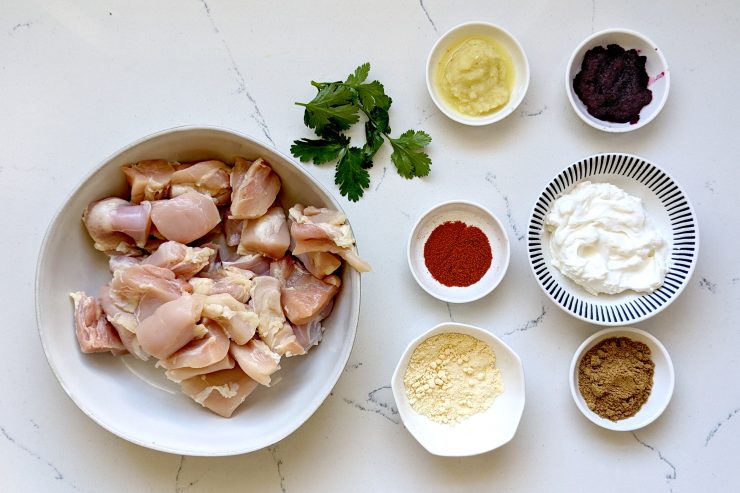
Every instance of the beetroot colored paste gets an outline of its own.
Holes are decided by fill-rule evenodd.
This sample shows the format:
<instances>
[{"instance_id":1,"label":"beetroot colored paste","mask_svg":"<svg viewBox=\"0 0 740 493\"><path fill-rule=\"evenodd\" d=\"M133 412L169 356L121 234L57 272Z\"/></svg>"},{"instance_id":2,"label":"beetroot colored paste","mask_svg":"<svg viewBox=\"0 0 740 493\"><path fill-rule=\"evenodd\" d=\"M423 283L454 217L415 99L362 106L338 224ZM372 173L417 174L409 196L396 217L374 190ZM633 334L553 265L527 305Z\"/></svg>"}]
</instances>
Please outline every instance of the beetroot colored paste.
<instances>
[{"instance_id":1,"label":"beetroot colored paste","mask_svg":"<svg viewBox=\"0 0 740 493\"><path fill-rule=\"evenodd\" d=\"M640 110L652 100L652 91L648 89L649 78L645 68L646 56L640 56L635 49L626 50L615 44L611 44L606 47L598 46L587 51L582 62L581 70L576 76L573 83L575 92L587 108L589 114L601 120L618 123L638 123Z\"/></svg>"}]
</instances>

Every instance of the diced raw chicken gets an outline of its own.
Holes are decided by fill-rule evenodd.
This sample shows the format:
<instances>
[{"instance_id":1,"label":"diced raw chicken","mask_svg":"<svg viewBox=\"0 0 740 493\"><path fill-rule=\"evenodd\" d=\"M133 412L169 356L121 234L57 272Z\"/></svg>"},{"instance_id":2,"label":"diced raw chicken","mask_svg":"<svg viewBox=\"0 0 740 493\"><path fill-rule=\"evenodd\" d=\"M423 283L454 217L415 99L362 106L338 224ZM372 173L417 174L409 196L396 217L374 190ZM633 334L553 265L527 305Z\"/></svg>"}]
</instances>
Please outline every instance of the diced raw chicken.
<instances>
[{"instance_id":1,"label":"diced raw chicken","mask_svg":"<svg viewBox=\"0 0 740 493\"><path fill-rule=\"evenodd\" d=\"M251 288L253 284L251 280L253 276L252 272L230 266L226 266L211 273L208 278L202 277L195 277L190 279L189 282L193 288L193 292L206 295L225 293L229 294L239 302L244 303L248 301Z\"/></svg>"},{"instance_id":2,"label":"diced raw chicken","mask_svg":"<svg viewBox=\"0 0 740 493\"><path fill-rule=\"evenodd\" d=\"M233 191L238 188L239 185L245 176L248 170L251 166L253 162L239 156L234 158L234 163L231 174L230 179L230 183L232 190L232 201L234 196Z\"/></svg>"},{"instance_id":3,"label":"diced raw chicken","mask_svg":"<svg viewBox=\"0 0 740 493\"><path fill-rule=\"evenodd\" d=\"M117 270L122 270L141 263L143 257L137 257L129 255L109 255L109 269L112 274Z\"/></svg>"},{"instance_id":4,"label":"diced raw chicken","mask_svg":"<svg viewBox=\"0 0 740 493\"><path fill-rule=\"evenodd\" d=\"M167 197L169 190L170 180L174 172L174 167L168 162L164 160L146 160L124 166L122 169L131 188L131 203L139 203L144 200L152 201L161 199Z\"/></svg>"},{"instance_id":5,"label":"diced raw chicken","mask_svg":"<svg viewBox=\"0 0 740 493\"><path fill-rule=\"evenodd\" d=\"M276 278L269 276L259 276L254 279L254 284L251 295L255 310L259 318L259 325L258 329L260 337L270 349L281 355L302 354L295 340L291 326L287 324L281 303L281 282Z\"/></svg>"},{"instance_id":6,"label":"diced raw chicken","mask_svg":"<svg viewBox=\"0 0 740 493\"><path fill-rule=\"evenodd\" d=\"M304 324L315 318L330 301L338 290L341 282L337 276L326 276L323 280L317 278L310 273L298 262L291 257L286 257L279 261L273 262L270 272L282 282L282 306L285 314L292 323L298 325Z\"/></svg>"},{"instance_id":7,"label":"diced raw chicken","mask_svg":"<svg viewBox=\"0 0 740 493\"><path fill-rule=\"evenodd\" d=\"M226 245L231 246L235 246L239 245L241 237L243 226L244 220L240 219L233 219L225 217L223 221L224 227L224 233Z\"/></svg>"},{"instance_id":8,"label":"diced raw chicken","mask_svg":"<svg viewBox=\"0 0 740 493\"><path fill-rule=\"evenodd\" d=\"M232 219L255 219L265 214L274 202L281 187L280 179L267 162L260 158L253 162L244 173L244 169L248 162L237 158L232 176L232 199L230 210Z\"/></svg>"},{"instance_id":9,"label":"diced raw chicken","mask_svg":"<svg viewBox=\"0 0 740 493\"><path fill-rule=\"evenodd\" d=\"M247 308L247 306L237 300L229 294L225 293L206 296L202 312L203 316L218 322L228 335L230 339L234 340L238 344L244 344L253 337L257 329L259 323L259 319L256 313Z\"/></svg>"},{"instance_id":10,"label":"diced raw chicken","mask_svg":"<svg viewBox=\"0 0 740 493\"><path fill-rule=\"evenodd\" d=\"M238 345L234 343L230 344L229 352L234 358L241 369L251 378L261 384L269 387L271 382L271 375L280 369L280 356L271 350L265 343L258 339L253 339L244 345Z\"/></svg>"},{"instance_id":11,"label":"diced raw chicken","mask_svg":"<svg viewBox=\"0 0 740 493\"><path fill-rule=\"evenodd\" d=\"M191 191L196 191L211 197L216 205L224 205L228 203L231 194L230 181L230 175L231 167L220 161L216 160L209 160L200 162L190 165L185 165L177 169L171 177L171 187L170 196L175 197Z\"/></svg>"},{"instance_id":12,"label":"diced raw chicken","mask_svg":"<svg viewBox=\"0 0 740 493\"><path fill-rule=\"evenodd\" d=\"M192 340L180 349L166 359L160 361L157 365L169 369L173 369L186 367L193 368L202 368L213 365L225 358L228 353L230 343L229 339L219 324L205 318L203 324L206 328L207 332L204 337Z\"/></svg>"},{"instance_id":13,"label":"diced raw chicken","mask_svg":"<svg viewBox=\"0 0 740 493\"><path fill-rule=\"evenodd\" d=\"M184 279L188 279L196 274L209 264L211 258L215 253L214 249L206 247L190 247L175 241L169 241L164 243L150 256L143 260L143 264L153 265L171 270L179 277Z\"/></svg>"},{"instance_id":14,"label":"diced raw chicken","mask_svg":"<svg viewBox=\"0 0 740 493\"><path fill-rule=\"evenodd\" d=\"M110 289L109 285L104 285L99 292L100 303L107 319L116 330L123 344L128 351L136 357L144 361L148 360L149 356L142 348L136 336L136 330L138 322L134 314L121 310L113 301L110 295Z\"/></svg>"},{"instance_id":15,"label":"diced raw chicken","mask_svg":"<svg viewBox=\"0 0 740 493\"><path fill-rule=\"evenodd\" d=\"M192 291L192 287L185 281L177 278L171 270L151 265L136 265L126 269L116 270L110 285L111 289L110 294L113 301L117 306L127 312L134 313L145 295L148 303L162 303L174 300L184 293Z\"/></svg>"},{"instance_id":16,"label":"diced raw chicken","mask_svg":"<svg viewBox=\"0 0 740 493\"><path fill-rule=\"evenodd\" d=\"M297 343L300 344L304 351L307 352L312 347L319 344L323 335L323 328L321 321L314 319L306 324L300 325L293 325L293 330Z\"/></svg>"},{"instance_id":17,"label":"diced raw chicken","mask_svg":"<svg viewBox=\"0 0 740 493\"><path fill-rule=\"evenodd\" d=\"M200 319L204 301L204 297L200 295L189 295L185 294L175 300L163 304L150 316L140 322L137 328L137 336L144 351L159 359L165 359L184 346L200 333L196 327L196 323Z\"/></svg>"},{"instance_id":18,"label":"diced raw chicken","mask_svg":"<svg viewBox=\"0 0 740 493\"><path fill-rule=\"evenodd\" d=\"M204 236L220 223L220 215L211 197L192 191L171 199L157 201L152 203L152 209L151 218L158 231L164 238L186 244Z\"/></svg>"},{"instance_id":19,"label":"diced raw chicken","mask_svg":"<svg viewBox=\"0 0 740 493\"><path fill-rule=\"evenodd\" d=\"M224 417L230 417L236 409L259 384L250 378L238 366L232 369L224 370L197 376L181 381L181 390L196 402L216 413Z\"/></svg>"},{"instance_id":20,"label":"diced raw chicken","mask_svg":"<svg viewBox=\"0 0 740 493\"><path fill-rule=\"evenodd\" d=\"M257 276L269 274L272 259L255 252L251 252L230 261L222 260L223 267L236 267L253 272Z\"/></svg>"},{"instance_id":21,"label":"diced raw chicken","mask_svg":"<svg viewBox=\"0 0 740 493\"><path fill-rule=\"evenodd\" d=\"M237 251L241 256L253 252L257 252L266 256L276 259L283 257L290 244L290 232L288 228L284 211L281 207L272 207L261 217L257 219L249 220L244 221L239 247Z\"/></svg>"},{"instance_id":22,"label":"diced raw chicken","mask_svg":"<svg viewBox=\"0 0 740 493\"><path fill-rule=\"evenodd\" d=\"M151 223L151 204L147 202L140 205L132 205L122 199L113 197L91 203L84 212L82 219L91 238L95 241L94 247L99 250L109 252L130 253L137 252L133 245L144 246L147 240Z\"/></svg>"},{"instance_id":23,"label":"diced raw chicken","mask_svg":"<svg viewBox=\"0 0 740 493\"><path fill-rule=\"evenodd\" d=\"M74 302L75 331L79 346L83 353L110 352L120 354L126 352L125 348L116 331L103 314L101 307L96 299L87 295L83 292L74 292L69 294Z\"/></svg>"},{"instance_id":24,"label":"diced raw chicken","mask_svg":"<svg viewBox=\"0 0 740 493\"><path fill-rule=\"evenodd\" d=\"M341 260L336 256L327 252L310 252L297 255L298 259L302 262L305 267L311 274L320 279L331 274L338 269L341 264Z\"/></svg>"},{"instance_id":25,"label":"diced raw chicken","mask_svg":"<svg viewBox=\"0 0 740 493\"><path fill-rule=\"evenodd\" d=\"M369 272L371 269L370 265L355 253L353 247L355 241L350 228L343 213L323 208L307 207L297 204L288 211L291 222L290 231L294 245L292 251L295 256L311 252L326 252L338 255L348 262L357 272Z\"/></svg>"},{"instance_id":26,"label":"diced raw chicken","mask_svg":"<svg viewBox=\"0 0 740 493\"><path fill-rule=\"evenodd\" d=\"M196 376L210 373L222 370L235 368L235 360L228 354L223 359L211 365L201 368L192 368L186 367L167 370L165 372L166 377L173 382L179 383L185 380Z\"/></svg>"}]
</instances>

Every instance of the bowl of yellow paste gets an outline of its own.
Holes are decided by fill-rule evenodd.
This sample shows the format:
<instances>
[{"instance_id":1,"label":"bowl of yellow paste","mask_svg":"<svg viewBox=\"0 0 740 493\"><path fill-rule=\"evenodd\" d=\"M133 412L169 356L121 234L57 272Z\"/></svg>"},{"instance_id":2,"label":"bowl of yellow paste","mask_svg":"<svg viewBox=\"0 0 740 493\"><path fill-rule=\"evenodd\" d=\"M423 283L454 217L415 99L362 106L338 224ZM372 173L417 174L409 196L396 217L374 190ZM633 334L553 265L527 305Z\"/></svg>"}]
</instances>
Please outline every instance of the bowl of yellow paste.
<instances>
[{"instance_id":1,"label":"bowl of yellow paste","mask_svg":"<svg viewBox=\"0 0 740 493\"><path fill-rule=\"evenodd\" d=\"M429 55L426 67L426 81L429 94L440 111L453 120L466 125L478 126L494 123L513 113L525 96L529 83L529 67L526 55L520 43L506 30L493 24L482 22L470 22L456 26L447 32L436 42Z\"/></svg>"}]
</instances>

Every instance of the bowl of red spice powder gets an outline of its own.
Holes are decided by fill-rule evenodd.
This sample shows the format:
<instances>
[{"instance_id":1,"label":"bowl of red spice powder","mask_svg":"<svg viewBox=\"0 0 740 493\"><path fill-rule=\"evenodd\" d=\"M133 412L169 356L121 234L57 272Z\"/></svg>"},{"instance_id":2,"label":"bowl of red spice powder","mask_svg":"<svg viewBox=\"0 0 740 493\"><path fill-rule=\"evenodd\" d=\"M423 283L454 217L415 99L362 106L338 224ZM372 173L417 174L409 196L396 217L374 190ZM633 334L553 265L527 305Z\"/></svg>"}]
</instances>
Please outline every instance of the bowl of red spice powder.
<instances>
[{"instance_id":1,"label":"bowl of red spice powder","mask_svg":"<svg viewBox=\"0 0 740 493\"><path fill-rule=\"evenodd\" d=\"M445 302L462 303L477 300L489 294L502 280L508 267L510 256L509 240L501 221L486 208L468 201L451 201L437 205L421 215L411 233L408 244L408 262L412 275L421 287L431 295Z\"/></svg>"}]
</instances>

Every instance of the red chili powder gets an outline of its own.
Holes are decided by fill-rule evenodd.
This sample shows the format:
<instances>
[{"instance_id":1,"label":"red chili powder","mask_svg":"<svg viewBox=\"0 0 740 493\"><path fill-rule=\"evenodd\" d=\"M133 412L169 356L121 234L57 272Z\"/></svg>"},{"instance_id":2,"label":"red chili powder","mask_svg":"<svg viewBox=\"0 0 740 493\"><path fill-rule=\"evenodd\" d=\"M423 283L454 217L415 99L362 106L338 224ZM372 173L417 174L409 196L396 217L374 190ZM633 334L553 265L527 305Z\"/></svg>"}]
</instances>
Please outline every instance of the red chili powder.
<instances>
[{"instance_id":1,"label":"red chili powder","mask_svg":"<svg viewBox=\"0 0 740 493\"><path fill-rule=\"evenodd\" d=\"M479 281L490 268L492 260L492 252L487 236L477 227L468 225L460 221L448 221L437 226L430 235L424 246L424 259L426 267L437 281L447 286L462 287L469 286Z\"/></svg>"}]
</instances>

